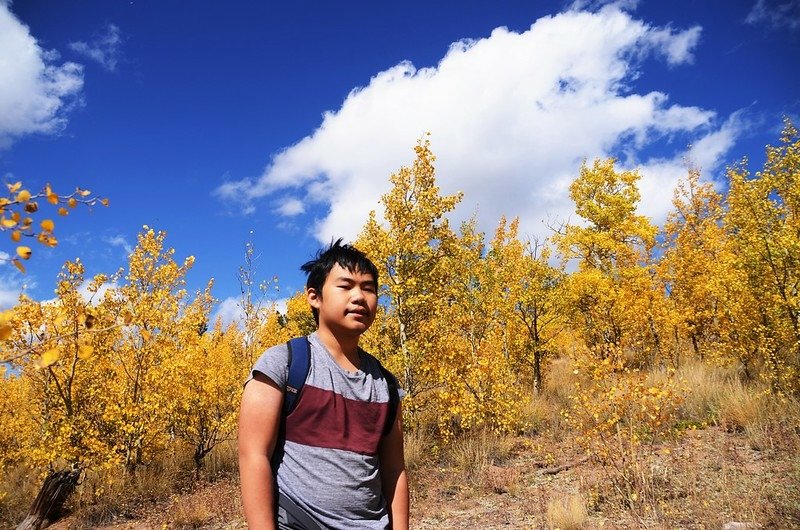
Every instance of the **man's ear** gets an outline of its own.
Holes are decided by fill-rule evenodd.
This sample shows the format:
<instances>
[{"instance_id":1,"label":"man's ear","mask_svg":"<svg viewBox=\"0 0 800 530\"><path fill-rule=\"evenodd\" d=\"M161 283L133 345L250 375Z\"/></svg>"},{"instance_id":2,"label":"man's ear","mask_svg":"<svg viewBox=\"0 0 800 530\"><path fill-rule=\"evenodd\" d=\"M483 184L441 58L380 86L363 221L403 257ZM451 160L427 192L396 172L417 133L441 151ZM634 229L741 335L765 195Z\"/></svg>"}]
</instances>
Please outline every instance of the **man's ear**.
<instances>
[{"instance_id":1,"label":"man's ear","mask_svg":"<svg viewBox=\"0 0 800 530\"><path fill-rule=\"evenodd\" d=\"M306 288L306 297L308 302L310 306L316 309L320 308L322 298L320 293L314 288Z\"/></svg>"}]
</instances>

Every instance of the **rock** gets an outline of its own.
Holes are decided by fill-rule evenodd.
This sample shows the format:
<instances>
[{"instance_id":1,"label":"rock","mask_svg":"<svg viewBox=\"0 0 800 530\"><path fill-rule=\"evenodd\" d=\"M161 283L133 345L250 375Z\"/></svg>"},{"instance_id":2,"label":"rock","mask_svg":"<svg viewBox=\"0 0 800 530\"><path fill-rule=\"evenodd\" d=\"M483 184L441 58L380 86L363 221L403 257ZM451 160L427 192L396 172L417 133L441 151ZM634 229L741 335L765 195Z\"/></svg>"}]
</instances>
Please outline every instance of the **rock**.
<instances>
[{"instance_id":1,"label":"rock","mask_svg":"<svg viewBox=\"0 0 800 530\"><path fill-rule=\"evenodd\" d=\"M728 522L723 525L722 530L758 530L763 527L759 524L755 523L737 522L731 521L733 522Z\"/></svg>"}]
</instances>

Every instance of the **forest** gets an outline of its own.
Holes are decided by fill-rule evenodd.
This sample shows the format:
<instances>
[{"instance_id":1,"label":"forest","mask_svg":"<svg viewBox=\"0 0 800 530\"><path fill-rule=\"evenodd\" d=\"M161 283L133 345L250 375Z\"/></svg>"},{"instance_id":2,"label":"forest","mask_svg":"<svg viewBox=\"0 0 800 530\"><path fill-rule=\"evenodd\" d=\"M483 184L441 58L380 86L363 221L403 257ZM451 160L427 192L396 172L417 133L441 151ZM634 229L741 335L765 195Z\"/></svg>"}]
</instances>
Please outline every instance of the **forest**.
<instances>
[{"instance_id":1,"label":"forest","mask_svg":"<svg viewBox=\"0 0 800 530\"><path fill-rule=\"evenodd\" d=\"M632 527L710 527L733 518L777 528L800 527L800 177L800 135L788 119L779 139L767 148L765 165L753 173L745 160L726 168L726 182L716 183L691 166L673 193L673 207L662 227L638 213L640 172L618 169L615 159L584 161L569 190L576 214L541 241L520 233L517 219L499 219L494 234L480 233L474 220L453 227L447 218L463 195L443 195L436 184L435 157L425 136L415 145L415 161L390 176L391 186L353 243L378 265L380 276L380 313L361 343L397 376L406 394L403 403L407 464L412 474L412 518L424 529L421 506L447 503L448 498L492 492L526 502L524 481L508 462L523 458L558 477L592 467L594 478L542 501L543 509L519 527L581 528L600 518L630 517ZM213 320L213 280L199 293L186 290L186 277L195 262L188 249L172 249L167 233L144 225L125 268L88 278L79 260L64 263L51 301L24 297L0 315L0 519L2 526L44 527L64 513L72 514L75 529L136 516L138 508L222 479L236 481L235 446L239 397L251 365L265 348L315 329L303 292L292 297L283 311L268 294L274 280L259 277L257 263L262 249L246 242L239 269L242 319L227 325ZM758 475L761 491L749 506L730 498L712 516L691 496L697 491L655 467L691 433L727 433L777 465ZM46 245L56 245L52 220L36 221L39 200L68 211L92 201L108 202L80 191L58 197L49 188L36 195L12 184L2 201L0 227L16 245L27 235ZM170 527L203 527L205 519L170 512ZM455 469L447 496L435 487L437 469ZM13 263L22 269L31 248L15 245ZM775 491L764 490L775 475L782 478Z\"/></svg>"}]
</instances>

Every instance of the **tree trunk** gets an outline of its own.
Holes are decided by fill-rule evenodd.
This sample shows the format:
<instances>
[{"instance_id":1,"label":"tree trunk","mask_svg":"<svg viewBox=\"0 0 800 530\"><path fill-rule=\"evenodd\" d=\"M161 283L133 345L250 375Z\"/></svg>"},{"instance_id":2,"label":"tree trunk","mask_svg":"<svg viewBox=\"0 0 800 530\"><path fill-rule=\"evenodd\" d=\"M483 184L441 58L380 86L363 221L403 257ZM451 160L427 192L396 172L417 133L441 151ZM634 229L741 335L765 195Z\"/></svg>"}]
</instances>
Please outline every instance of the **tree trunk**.
<instances>
[{"instance_id":1,"label":"tree trunk","mask_svg":"<svg viewBox=\"0 0 800 530\"><path fill-rule=\"evenodd\" d=\"M50 472L46 478L26 518L17 526L16 530L39 530L50 525L63 515L63 505L74 490L78 482L81 473L80 469L73 469L54 472Z\"/></svg>"}]
</instances>

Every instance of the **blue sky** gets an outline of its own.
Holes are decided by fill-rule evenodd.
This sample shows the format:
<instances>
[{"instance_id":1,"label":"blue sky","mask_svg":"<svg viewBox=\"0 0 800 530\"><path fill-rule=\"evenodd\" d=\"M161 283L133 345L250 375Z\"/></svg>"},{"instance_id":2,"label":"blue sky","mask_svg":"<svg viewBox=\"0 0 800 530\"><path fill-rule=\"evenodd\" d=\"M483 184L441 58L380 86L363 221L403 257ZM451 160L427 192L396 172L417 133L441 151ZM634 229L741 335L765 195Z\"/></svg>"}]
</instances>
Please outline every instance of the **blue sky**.
<instances>
[{"instance_id":1,"label":"blue sky","mask_svg":"<svg viewBox=\"0 0 800 530\"><path fill-rule=\"evenodd\" d=\"M482 230L491 233L501 214L520 217L524 234L546 237L548 224L566 219L572 212L566 189L583 159L616 155L622 166L642 168L642 212L662 223L676 180L685 174L686 160L702 168L705 179L720 181L726 165L747 156L756 170L763 159L763 146L777 139L783 115L798 119L800 104L797 53L800 49L800 0L775 0L512 2L335 2L75 1L0 0L0 174L7 183L22 179L33 190L49 182L61 193L80 185L110 199L111 206L56 219L57 249L37 248L24 277L9 265L0 270L0 305L9 306L22 289L37 299L51 298L57 272L66 259L82 258L90 274L119 269L143 224L166 231L178 258L196 256L188 287L198 289L213 277L223 313L234 313L238 270L249 237L260 255L257 272L263 280L278 275L283 297L303 287L298 266L334 236L352 240L388 186L388 175L412 160L415 141L429 131L443 193L463 191L466 197L452 218L455 223L474 214ZM0 250L14 252L10 239Z\"/></svg>"}]
</instances>

